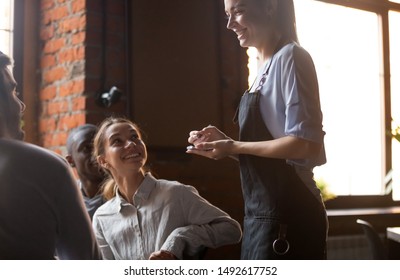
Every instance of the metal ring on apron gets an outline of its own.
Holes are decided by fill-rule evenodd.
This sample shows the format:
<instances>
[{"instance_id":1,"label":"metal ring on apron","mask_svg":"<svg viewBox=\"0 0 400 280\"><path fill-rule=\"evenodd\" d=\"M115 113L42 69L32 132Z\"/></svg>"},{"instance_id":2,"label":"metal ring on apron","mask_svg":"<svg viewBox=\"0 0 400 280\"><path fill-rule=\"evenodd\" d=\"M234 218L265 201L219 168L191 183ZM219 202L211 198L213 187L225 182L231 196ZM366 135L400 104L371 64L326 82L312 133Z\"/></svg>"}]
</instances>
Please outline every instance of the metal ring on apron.
<instances>
[{"instance_id":1,"label":"metal ring on apron","mask_svg":"<svg viewBox=\"0 0 400 280\"><path fill-rule=\"evenodd\" d=\"M290 248L290 244L289 243L286 239L287 227L288 226L284 224L280 224L279 232L278 237L273 243L273 249L276 254L280 255L284 255L288 252Z\"/></svg>"}]
</instances>

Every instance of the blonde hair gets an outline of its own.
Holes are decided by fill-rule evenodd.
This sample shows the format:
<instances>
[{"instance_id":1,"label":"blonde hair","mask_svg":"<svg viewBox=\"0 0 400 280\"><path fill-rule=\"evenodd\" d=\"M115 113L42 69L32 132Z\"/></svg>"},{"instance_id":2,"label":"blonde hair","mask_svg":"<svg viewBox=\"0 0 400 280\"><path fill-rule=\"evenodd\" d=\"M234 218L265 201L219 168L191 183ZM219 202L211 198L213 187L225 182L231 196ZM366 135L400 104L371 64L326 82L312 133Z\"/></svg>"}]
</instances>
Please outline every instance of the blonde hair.
<instances>
[{"instance_id":1,"label":"blonde hair","mask_svg":"<svg viewBox=\"0 0 400 280\"><path fill-rule=\"evenodd\" d=\"M125 118L117 117L108 117L100 124L96 134L93 141L93 160L97 162L98 156L104 155L105 151L105 132L111 125L116 124L125 123L130 125L134 127L137 132L140 139L142 139L142 134L140 129L138 125L129 120ZM118 187L114 179L108 169L104 168L99 164L99 168L102 168L105 172L107 174L104 182L102 185L102 192L105 199L109 200L115 197Z\"/></svg>"}]
</instances>

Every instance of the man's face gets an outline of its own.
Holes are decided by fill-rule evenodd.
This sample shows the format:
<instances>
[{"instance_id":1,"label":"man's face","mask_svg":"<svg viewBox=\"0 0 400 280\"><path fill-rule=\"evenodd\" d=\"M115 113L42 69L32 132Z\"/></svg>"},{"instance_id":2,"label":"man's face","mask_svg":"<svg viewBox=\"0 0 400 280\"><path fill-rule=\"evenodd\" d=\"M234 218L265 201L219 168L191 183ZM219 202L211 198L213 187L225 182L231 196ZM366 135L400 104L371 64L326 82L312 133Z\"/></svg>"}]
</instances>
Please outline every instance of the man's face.
<instances>
[{"instance_id":1,"label":"man's face","mask_svg":"<svg viewBox=\"0 0 400 280\"><path fill-rule=\"evenodd\" d=\"M2 118L1 116L2 125L5 129L4 133L9 137L14 139L21 140L24 138L24 132L21 127L21 121L23 113L25 109L25 104L18 98L16 90L16 86L17 84L12 74L8 68L0 69L0 74L4 82L4 92L2 92L2 100L0 105Z\"/></svg>"},{"instance_id":2,"label":"man's face","mask_svg":"<svg viewBox=\"0 0 400 280\"><path fill-rule=\"evenodd\" d=\"M73 139L73 143L71 147L71 157L74 163L77 170L78 174L81 179L88 179L92 181L100 181L104 179L104 174L100 171L98 166L93 162L91 157L93 149L93 138L96 131L90 128L81 130L74 135Z\"/></svg>"}]
</instances>

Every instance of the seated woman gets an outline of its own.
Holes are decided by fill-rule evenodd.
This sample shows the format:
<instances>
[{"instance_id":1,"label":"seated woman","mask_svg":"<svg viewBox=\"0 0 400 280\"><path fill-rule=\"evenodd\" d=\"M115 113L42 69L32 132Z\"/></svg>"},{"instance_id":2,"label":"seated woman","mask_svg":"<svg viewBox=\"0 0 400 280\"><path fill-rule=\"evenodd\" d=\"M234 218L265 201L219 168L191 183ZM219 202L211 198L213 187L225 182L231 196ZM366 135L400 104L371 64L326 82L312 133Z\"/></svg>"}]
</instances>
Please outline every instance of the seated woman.
<instances>
[{"instance_id":1,"label":"seated woman","mask_svg":"<svg viewBox=\"0 0 400 280\"><path fill-rule=\"evenodd\" d=\"M93 218L93 227L104 259L182 259L184 255L194 256L205 248L214 248L225 245L239 243L242 233L239 223L232 219L229 215L202 198L194 187L188 186L175 181L160 180L153 177L149 172L145 172L144 168L147 158L146 147L142 140L138 126L127 119L110 117L102 122L94 140L94 157L102 168L108 173L109 177L104 186L103 192L108 201L97 210Z\"/></svg>"}]
</instances>

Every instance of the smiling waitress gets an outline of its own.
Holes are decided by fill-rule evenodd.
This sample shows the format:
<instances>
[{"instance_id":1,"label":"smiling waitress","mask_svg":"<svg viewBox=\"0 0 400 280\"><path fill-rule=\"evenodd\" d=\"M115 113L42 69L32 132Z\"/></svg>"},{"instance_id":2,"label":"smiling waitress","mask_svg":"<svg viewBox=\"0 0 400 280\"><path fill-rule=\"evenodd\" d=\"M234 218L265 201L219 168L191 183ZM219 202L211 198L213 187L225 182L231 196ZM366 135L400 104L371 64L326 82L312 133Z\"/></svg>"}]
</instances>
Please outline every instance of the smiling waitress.
<instances>
[{"instance_id":1,"label":"smiling waitress","mask_svg":"<svg viewBox=\"0 0 400 280\"><path fill-rule=\"evenodd\" d=\"M244 232L241 255L241 259L326 259L326 239L328 227L325 208L319 191L313 178L313 168L326 162L323 140L325 134L322 128L322 113L320 107L318 83L315 69L311 56L298 44L293 0L225 0L225 9L228 20L227 28L235 32L242 47L255 47L258 51L260 66L258 75L253 85L243 95L235 118L239 125L239 140L235 141L213 126L190 132L188 141L195 146L186 152L214 159L220 159L228 156L239 160L240 166L242 190L245 203Z\"/></svg>"}]
</instances>

